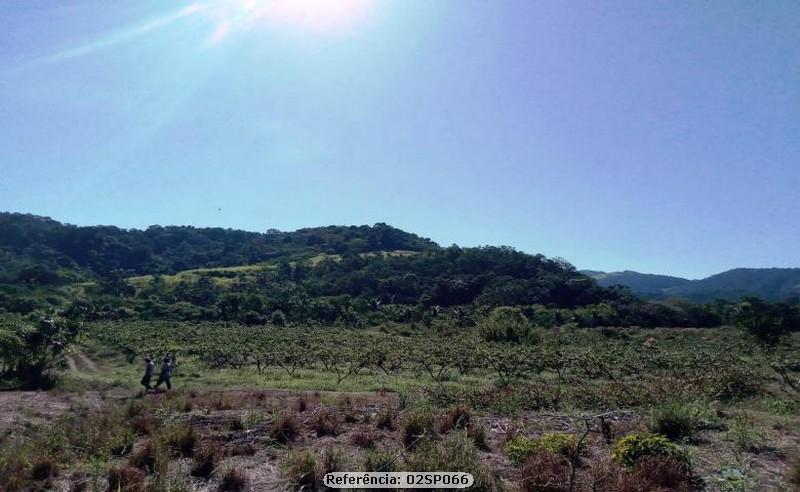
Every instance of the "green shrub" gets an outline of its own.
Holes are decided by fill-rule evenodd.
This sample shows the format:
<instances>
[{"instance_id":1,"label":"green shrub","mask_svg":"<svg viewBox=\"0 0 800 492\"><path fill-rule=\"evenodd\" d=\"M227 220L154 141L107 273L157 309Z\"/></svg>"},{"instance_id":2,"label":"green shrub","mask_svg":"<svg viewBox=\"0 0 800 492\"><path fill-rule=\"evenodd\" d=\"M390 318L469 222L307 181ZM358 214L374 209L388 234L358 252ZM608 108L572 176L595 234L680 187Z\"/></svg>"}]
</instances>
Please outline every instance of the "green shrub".
<instances>
[{"instance_id":1,"label":"green shrub","mask_svg":"<svg viewBox=\"0 0 800 492\"><path fill-rule=\"evenodd\" d=\"M123 426L120 426L108 429L107 442L107 448L110 453L115 456L123 456L131 451L136 441L137 436L133 429Z\"/></svg>"},{"instance_id":2,"label":"green shrub","mask_svg":"<svg viewBox=\"0 0 800 492\"><path fill-rule=\"evenodd\" d=\"M728 464L724 466L720 469L719 473L711 477L711 481L717 488L720 492L747 492L755 490L755 481L751 475L751 471L748 466Z\"/></svg>"},{"instance_id":3,"label":"green shrub","mask_svg":"<svg viewBox=\"0 0 800 492\"><path fill-rule=\"evenodd\" d=\"M741 451L754 452L758 451L759 444L763 437L762 433L755 425L751 416L745 413L740 413L735 415L727 435L728 440L732 441Z\"/></svg>"},{"instance_id":4,"label":"green shrub","mask_svg":"<svg viewBox=\"0 0 800 492\"><path fill-rule=\"evenodd\" d=\"M690 462L688 454L685 451L662 435L647 433L641 434L632 434L619 439L614 445L612 449L612 459L621 465L630 466L634 466L641 458L653 456L672 459L688 467Z\"/></svg>"},{"instance_id":5,"label":"green shrub","mask_svg":"<svg viewBox=\"0 0 800 492\"><path fill-rule=\"evenodd\" d=\"M577 451L577 440L575 436L571 434L557 433L548 434L536 439L532 439L525 436L515 436L506 443L503 449L504 452L514 464L519 465L529 456L537 452L545 452L570 458L574 456Z\"/></svg>"},{"instance_id":6,"label":"green shrub","mask_svg":"<svg viewBox=\"0 0 800 492\"><path fill-rule=\"evenodd\" d=\"M521 309L513 307L497 307L487 317L478 321L478 330L485 341L509 342L518 343L525 341L532 341L534 338L535 329L525 316Z\"/></svg>"},{"instance_id":7,"label":"green shrub","mask_svg":"<svg viewBox=\"0 0 800 492\"><path fill-rule=\"evenodd\" d=\"M798 405L794 402L790 400L774 399L770 399L772 400L767 400L766 404L767 410L776 415L785 416L790 416L794 415L799 412Z\"/></svg>"},{"instance_id":8,"label":"green shrub","mask_svg":"<svg viewBox=\"0 0 800 492\"><path fill-rule=\"evenodd\" d=\"M656 408L652 411L649 427L650 431L657 434L663 435L671 440L678 440L691 437L695 430L695 420L691 410L688 406L676 402L670 403Z\"/></svg>"}]
</instances>

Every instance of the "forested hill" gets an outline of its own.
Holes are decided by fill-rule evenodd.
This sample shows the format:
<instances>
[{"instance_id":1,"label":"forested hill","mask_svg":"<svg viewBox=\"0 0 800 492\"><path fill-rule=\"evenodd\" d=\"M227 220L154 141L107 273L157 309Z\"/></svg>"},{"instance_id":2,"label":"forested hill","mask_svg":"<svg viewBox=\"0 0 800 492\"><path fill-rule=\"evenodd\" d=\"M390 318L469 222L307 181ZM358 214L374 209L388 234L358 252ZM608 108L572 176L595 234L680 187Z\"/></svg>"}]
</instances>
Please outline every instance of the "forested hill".
<instances>
[{"instance_id":1,"label":"forested hill","mask_svg":"<svg viewBox=\"0 0 800 492\"><path fill-rule=\"evenodd\" d=\"M31 215L0 213L0 312L22 313L53 312L84 319L118 319L219 320L248 323L305 323L353 325L418 322L460 326L473 324L498 309L514 309L536 325L551 326L573 323L582 326L716 326L726 318L732 305L646 302L619 287L603 287L565 261L520 252L509 247L443 248L432 241L381 223L373 226L334 226L304 229L292 232L268 231L260 233L217 228L171 227L154 226L144 230L127 230L110 226L78 227Z\"/></svg>"},{"instance_id":2,"label":"forested hill","mask_svg":"<svg viewBox=\"0 0 800 492\"><path fill-rule=\"evenodd\" d=\"M79 227L58 222L49 218L24 214L0 213L0 279L7 282L34 277L43 271L54 273L74 270L96 276L118 275L169 274L189 269L232 266L258 263L281 257L293 259L316 254L353 254L398 250L419 252L440 249L434 242L383 224L368 226L333 226L304 229L292 232L272 230L263 233L217 228L197 228L189 226L150 227L145 230L128 230L110 226Z\"/></svg>"},{"instance_id":3,"label":"forested hill","mask_svg":"<svg viewBox=\"0 0 800 492\"><path fill-rule=\"evenodd\" d=\"M717 299L736 300L744 296L754 296L770 300L782 300L800 297L800 268L737 268L697 280L689 280L684 278L647 274L630 271L608 273L588 270L582 271L596 280L600 286L624 285L635 293L655 298L684 298L699 302Z\"/></svg>"},{"instance_id":4,"label":"forested hill","mask_svg":"<svg viewBox=\"0 0 800 492\"><path fill-rule=\"evenodd\" d=\"M612 272L608 273L600 271L582 270L583 273L593 278L602 286L623 285L640 294L661 294L667 289L684 285L692 282L687 279L671 276L651 274L646 274L628 270L620 272Z\"/></svg>"}]
</instances>

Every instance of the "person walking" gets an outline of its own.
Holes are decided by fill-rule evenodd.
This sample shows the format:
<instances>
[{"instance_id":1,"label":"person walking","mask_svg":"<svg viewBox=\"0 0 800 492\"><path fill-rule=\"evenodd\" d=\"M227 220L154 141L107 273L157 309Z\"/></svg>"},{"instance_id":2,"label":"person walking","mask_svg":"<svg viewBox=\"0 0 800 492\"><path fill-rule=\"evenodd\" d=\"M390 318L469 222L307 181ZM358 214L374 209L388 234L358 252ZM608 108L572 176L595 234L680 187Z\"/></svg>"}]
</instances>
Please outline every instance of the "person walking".
<instances>
[{"instance_id":1,"label":"person walking","mask_svg":"<svg viewBox=\"0 0 800 492\"><path fill-rule=\"evenodd\" d=\"M171 390L171 376L173 367L171 361L169 357L165 357L162 364L159 377L157 382L154 388L158 388L162 383L166 384L168 390Z\"/></svg>"},{"instance_id":2,"label":"person walking","mask_svg":"<svg viewBox=\"0 0 800 492\"><path fill-rule=\"evenodd\" d=\"M147 356L149 357L145 357L146 366L145 367L145 372L143 377L141 383L145 388L145 393L150 390L154 390L151 385L152 377L154 372L155 364L151 357Z\"/></svg>"}]
</instances>

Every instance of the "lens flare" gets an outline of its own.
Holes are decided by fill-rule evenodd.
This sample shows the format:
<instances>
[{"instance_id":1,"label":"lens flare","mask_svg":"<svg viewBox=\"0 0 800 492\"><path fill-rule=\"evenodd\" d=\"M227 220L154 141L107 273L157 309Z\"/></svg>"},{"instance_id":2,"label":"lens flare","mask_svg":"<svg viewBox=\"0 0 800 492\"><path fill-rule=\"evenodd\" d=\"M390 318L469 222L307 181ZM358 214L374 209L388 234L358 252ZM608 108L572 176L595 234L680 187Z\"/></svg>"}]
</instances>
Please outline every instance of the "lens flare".
<instances>
[{"instance_id":1,"label":"lens flare","mask_svg":"<svg viewBox=\"0 0 800 492\"><path fill-rule=\"evenodd\" d=\"M347 32L357 26L373 9L376 0L219 0L209 3L206 12L216 20L217 27L208 40L213 43L220 42L236 31L251 29L266 25L282 28L299 30L319 34L334 34Z\"/></svg>"}]
</instances>

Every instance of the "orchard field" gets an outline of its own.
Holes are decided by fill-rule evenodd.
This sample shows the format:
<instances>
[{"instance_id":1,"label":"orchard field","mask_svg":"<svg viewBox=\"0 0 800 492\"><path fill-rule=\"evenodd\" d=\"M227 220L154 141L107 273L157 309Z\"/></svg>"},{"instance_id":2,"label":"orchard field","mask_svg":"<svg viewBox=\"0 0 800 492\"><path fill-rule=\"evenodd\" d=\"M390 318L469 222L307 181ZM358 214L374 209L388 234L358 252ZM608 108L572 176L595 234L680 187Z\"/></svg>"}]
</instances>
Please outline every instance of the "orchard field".
<instances>
[{"instance_id":1,"label":"orchard field","mask_svg":"<svg viewBox=\"0 0 800 492\"><path fill-rule=\"evenodd\" d=\"M9 401L18 392L4 393L0 465L0 486L7 490L322 490L322 476L329 471L445 470L468 471L476 477L475 490L795 490L800 456L799 398L800 338L794 333L768 345L735 328L681 329L594 328L521 329L507 322L436 330L397 324L364 329L133 321L86 323L65 356L56 386L31 404ZM174 358L173 390L144 394L138 383L146 356Z\"/></svg>"}]
</instances>

